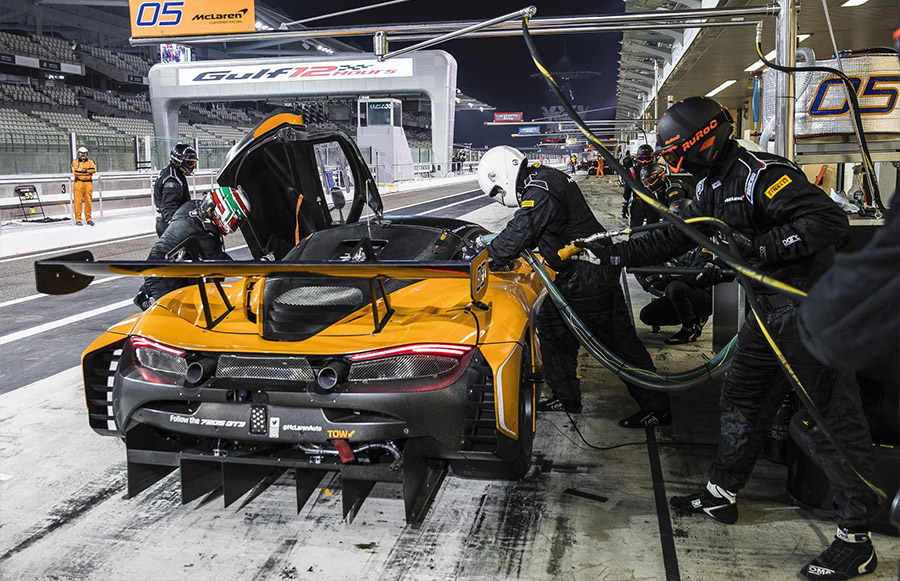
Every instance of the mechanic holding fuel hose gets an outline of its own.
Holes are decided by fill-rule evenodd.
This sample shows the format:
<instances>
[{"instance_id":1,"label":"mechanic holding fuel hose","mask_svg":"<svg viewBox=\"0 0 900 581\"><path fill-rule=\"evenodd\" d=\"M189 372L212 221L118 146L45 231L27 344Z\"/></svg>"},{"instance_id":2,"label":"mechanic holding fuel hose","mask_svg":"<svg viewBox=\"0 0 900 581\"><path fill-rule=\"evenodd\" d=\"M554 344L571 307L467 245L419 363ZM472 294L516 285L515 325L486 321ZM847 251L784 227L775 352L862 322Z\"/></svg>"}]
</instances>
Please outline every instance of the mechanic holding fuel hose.
<instances>
[{"instance_id":1,"label":"mechanic holding fuel hose","mask_svg":"<svg viewBox=\"0 0 900 581\"><path fill-rule=\"evenodd\" d=\"M620 268L605 267L584 260L562 261L557 254L574 235L581 236L604 230L594 216L581 191L571 178L561 171L538 164L529 165L523 153L507 145L490 149L481 159L477 173L480 188L490 197L507 206L519 209L501 233L494 238L488 247L490 259L495 267L515 260L522 251L537 246L545 260L557 273L556 284L571 306L596 336L625 361L642 369L654 370L651 357L637 335L618 280ZM538 411L563 411L579 414L582 409L580 384L576 373L579 342L566 326L554 302L546 301L535 317L546 379L554 395L538 404ZM640 428L671 423L668 394L626 383L630 394L639 403L640 411L620 421L621 427Z\"/></svg>"},{"instance_id":2,"label":"mechanic holding fuel hose","mask_svg":"<svg viewBox=\"0 0 900 581\"><path fill-rule=\"evenodd\" d=\"M838 246L850 233L846 215L821 190L810 184L798 167L780 156L744 150L731 136L734 123L728 110L709 98L693 97L675 104L661 119L656 132L663 159L675 169L684 168L700 178L695 200L682 216L687 219L702 216L715 217L732 227L740 256L752 266L774 278L806 290L830 267ZM721 436L717 457L711 465L708 484L693 495L671 498L672 507L684 512L702 514L729 525L737 520L736 494L746 484L762 446L765 433L787 389L786 379L765 335L751 313L739 332L737 346L721 394ZM798 303L791 297L755 287L768 330L855 465L870 482L876 480L870 435L854 373L832 369L816 360L802 343L798 329ZM832 545L800 570L801 577L811 579L844 579L873 571L877 562L868 529L879 500L842 458L804 409L793 416L790 429L794 440L820 465L832 485L838 530ZM594 243L575 243L589 249L601 265L636 266L657 264L696 245L675 228L664 228L612 246Z\"/></svg>"}]
</instances>

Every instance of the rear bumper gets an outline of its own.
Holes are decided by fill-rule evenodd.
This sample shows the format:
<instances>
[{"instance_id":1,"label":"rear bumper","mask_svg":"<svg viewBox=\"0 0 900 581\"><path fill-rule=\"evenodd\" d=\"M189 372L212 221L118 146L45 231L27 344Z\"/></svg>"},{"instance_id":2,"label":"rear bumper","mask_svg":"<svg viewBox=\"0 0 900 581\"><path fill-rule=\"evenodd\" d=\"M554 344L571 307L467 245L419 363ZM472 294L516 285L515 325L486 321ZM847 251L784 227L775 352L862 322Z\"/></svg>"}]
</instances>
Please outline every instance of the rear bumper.
<instances>
[{"instance_id":1,"label":"rear bumper","mask_svg":"<svg viewBox=\"0 0 900 581\"><path fill-rule=\"evenodd\" d=\"M334 439L348 440L351 444L425 437L432 439L449 452L460 448L463 441L470 384L480 371L467 364L449 383L440 388L424 391L365 393L318 393L314 391L264 390L257 385L245 387L249 401L234 401L235 386L189 389L177 386L161 385L118 374L113 387L112 404L116 424L123 436L139 425L147 425L168 433L243 442L279 444L323 444Z\"/></svg>"}]
</instances>

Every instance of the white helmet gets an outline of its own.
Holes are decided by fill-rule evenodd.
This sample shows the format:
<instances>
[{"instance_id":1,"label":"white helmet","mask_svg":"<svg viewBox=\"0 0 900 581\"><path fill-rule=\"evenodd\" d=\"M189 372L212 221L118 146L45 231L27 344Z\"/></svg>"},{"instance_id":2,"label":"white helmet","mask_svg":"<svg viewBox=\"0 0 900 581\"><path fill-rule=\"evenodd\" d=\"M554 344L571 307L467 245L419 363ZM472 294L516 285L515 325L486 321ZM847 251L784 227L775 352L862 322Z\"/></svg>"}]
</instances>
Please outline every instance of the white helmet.
<instances>
[{"instance_id":1,"label":"white helmet","mask_svg":"<svg viewBox=\"0 0 900 581\"><path fill-rule=\"evenodd\" d=\"M508 207L515 208L519 206L517 192L517 179L523 166L527 163L524 154L509 146L498 146L487 151L481 159L477 171L478 184L485 194Z\"/></svg>"},{"instance_id":2,"label":"white helmet","mask_svg":"<svg viewBox=\"0 0 900 581\"><path fill-rule=\"evenodd\" d=\"M88 153L88 149L85 147L79 147L77 151L79 153Z\"/></svg>"}]
</instances>

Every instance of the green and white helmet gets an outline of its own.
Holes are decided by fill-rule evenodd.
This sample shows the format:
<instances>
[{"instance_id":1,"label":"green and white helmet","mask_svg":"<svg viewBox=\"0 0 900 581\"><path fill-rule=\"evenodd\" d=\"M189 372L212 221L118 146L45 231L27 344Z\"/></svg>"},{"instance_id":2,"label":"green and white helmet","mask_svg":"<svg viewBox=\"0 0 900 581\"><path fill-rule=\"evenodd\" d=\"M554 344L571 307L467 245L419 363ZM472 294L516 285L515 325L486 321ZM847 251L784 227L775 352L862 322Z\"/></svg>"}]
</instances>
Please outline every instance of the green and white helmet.
<instances>
[{"instance_id":1,"label":"green and white helmet","mask_svg":"<svg viewBox=\"0 0 900 581\"><path fill-rule=\"evenodd\" d=\"M250 203L247 194L240 186L234 187L224 186L211 191L205 196L201 203L200 210L203 215L209 217L224 235L235 232L250 213Z\"/></svg>"}]
</instances>

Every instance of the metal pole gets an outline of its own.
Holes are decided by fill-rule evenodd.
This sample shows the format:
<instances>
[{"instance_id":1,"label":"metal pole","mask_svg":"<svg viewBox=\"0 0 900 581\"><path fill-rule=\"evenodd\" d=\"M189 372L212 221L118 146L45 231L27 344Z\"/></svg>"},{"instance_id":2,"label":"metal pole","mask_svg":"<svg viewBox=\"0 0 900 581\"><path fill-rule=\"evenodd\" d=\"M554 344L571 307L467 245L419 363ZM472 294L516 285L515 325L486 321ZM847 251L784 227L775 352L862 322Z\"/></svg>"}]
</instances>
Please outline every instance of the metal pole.
<instances>
[{"instance_id":1,"label":"metal pole","mask_svg":"<svg viewBox=\"0 0 900 581\"><path fill-rule=\"evenodd\" d=\"M658 119L659 115L658 111L659 109L659 88L658 84L659 80L659 61L654 58L654 81L653 85L654 91L654 118Z\"/></svg>"},{"instance_id":2,"label":"metal pole","mask_svg":"<svg viewBox=\"0 0 900 581\"><path fill-rule=\"evenodd\" d=\"M741 26L755 26L758 20L737 20L735 21L715 22L666 22L655 24L632 24L584 25L560 27L546 27L529 29L533 36L547 35L595 33L640 30L681 29ZM521 36L521 29L492 29L466 34L467 38L485 38ZM425 40L434 36L424 34L408 34L390 35L387 39L391 42L407 42Z\"/></svg>"},{"instance_id":3,"label":"metal pole","mask_svg":"<svg viewBox=\"0 0 900 581\"><path fill-rule=\"evenodd\" d=\"M794 138L795 132L795 74L791 73L780 73L776 76L775 143L775 153L793 161L795 148ZM796 0L779 0L780 10L779 15L776 20L776 63L783 66L792 67L796 66L797 31L797 5Z\"/></svg>"},{"instance_id":4,"label":"metal pole","mask_svg":"<svg viewBox=\"0 0 900 581\"><path fill-rule=\"evenodd\" d=\"M100 217L102 218L104 217L103 202L103 194L102 175L99 175L97 182L99 187L98 195L100 210Z\"/></svg>"},{"instance_id":5,"label":"metal pole","mask_svg":"<svg viewBox=\"0 0 900 581\"><path fill-rule=\"evenodd\" d=\"M367 36L382 32L389 34L420 34L424 32L437 33L448 32L479 24L477 21L449 21L427 23L359 26L351 27L314 28L300 30L252 32L248 33L194 35L190 36L131 38L130 43L134 46L168 43L192 44L238 42L255 42L271 40L300 39L323 37L340 37ZM536 18L531 20L532 33L543 27L566 27L580 24L643 23L667 22L671 24L696 19L773 16L779 12L779 4L770 4L762 6L749 7L647 12L579 17ZM498 32L502 30L518 30L518 23L501 23L493 29Z\"/></svg>"},{"instance_id":6,"label":"metal pole","mask_svg":"<svg viewBox=\"0 0 900 581\"><path fill-rule=\"evenodd\" d=\"M470 25L458 30L444 34L434 38L420 42L411 46L384 54L377 59L381 61L398 56L429 47L487 28L496 24L504 23L515 19L530 18L536 13L537 9L533 6L528 6L527 8L501 16L482 22Z\"/></svg>"},{"instance_id":7,"label":"metal pole","mask_svg":"<svg viewBox=\"0 0 900 581\"><path fill-rule=\"evenodd\" d=\"M304 24L310 22L359 12L410 1L411 0L389 0L391 1L382 2L377 4L364 6L327 14L318 16L295 21L281 23L279 28L283 30L288 28L293 25Z\"/></svg>"}]
</instances>

